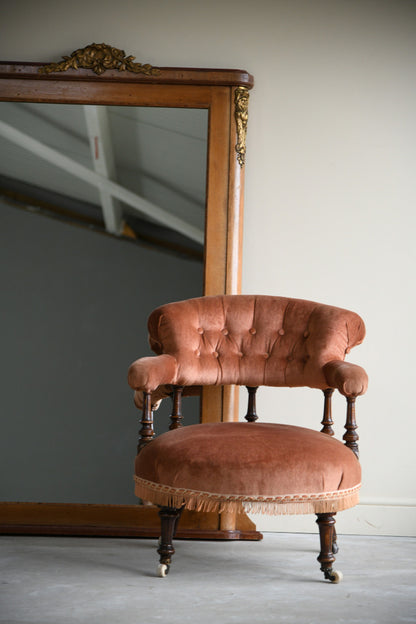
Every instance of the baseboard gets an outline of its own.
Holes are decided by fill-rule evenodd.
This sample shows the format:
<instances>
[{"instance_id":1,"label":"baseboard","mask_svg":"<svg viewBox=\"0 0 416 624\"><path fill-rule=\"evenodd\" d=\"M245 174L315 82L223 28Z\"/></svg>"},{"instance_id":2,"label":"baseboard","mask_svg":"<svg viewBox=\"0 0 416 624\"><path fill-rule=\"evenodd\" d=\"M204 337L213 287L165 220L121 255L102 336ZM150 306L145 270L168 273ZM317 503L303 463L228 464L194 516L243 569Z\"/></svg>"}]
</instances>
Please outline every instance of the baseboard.
<instances>
[{"instance_id":1,"label":"baseboard","mask_svg":"<svg viewBox=\"0 0 416 624\"><path fill-rule=\"evenodd\" d=\"M416 536L416 504L411 500L396 501L392 500L384 500L382 504L380 500L366 499L354 508L343 511L337 514L336 526L338 534L393 536ZM257 530L265 532L290 532L309 533L318 532L315 523L315 517L311 515L289 516L263 516L250 514L250 518L255 521Z\"/></svg>"}]
</instances>

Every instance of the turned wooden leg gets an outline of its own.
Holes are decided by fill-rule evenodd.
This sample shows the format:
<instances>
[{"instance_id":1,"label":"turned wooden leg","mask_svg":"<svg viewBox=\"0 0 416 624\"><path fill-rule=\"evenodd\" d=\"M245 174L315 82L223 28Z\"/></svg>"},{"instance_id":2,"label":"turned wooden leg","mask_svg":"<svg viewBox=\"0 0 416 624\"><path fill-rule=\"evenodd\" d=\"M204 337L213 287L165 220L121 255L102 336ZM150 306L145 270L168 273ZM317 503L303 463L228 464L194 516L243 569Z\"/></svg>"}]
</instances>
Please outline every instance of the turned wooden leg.
<instances>
[{"instance_id":1,"label":"turned wooden leg","mask_svg":"<svg viewBox=\"0 0 416 624\"><path fill-rule=\"evenodd\" d=\"M177 509L178 513L174 523L174 528L173 537L177 536L176 535L179 522L180 519L183 511L185 507L181 507L183 508Z\"/></svg>"},{"instance_id":2,"label":"turned wooden leg","mask_svg":"<svg viewBox=\"0 0 416 624\"><path fill-rule=\"evenodd\" d=\"M158 571L158 576L165 576L169 571L172 556L175 552L172 542L176 532L177 526L182 510L180 509L169 507L161 507L159 511L159 516L161 520L161 536L158 550L157 551L160 556Z\"/></svg>"},{"instance_id":3,"label":"turned wooden leg","mask_svg":"<svg viewBox=\"0 0 416 624\"><path fill-rule=\"evenodd\" d=\"M338 553L339 550L337 542L337 534L336 529L334 524L333 528L332 543L332 551L334 555Z\"/></svg>"},{"instance_id":4,"label":"turned wooden leg","mask_svg":"<svg viewBox=\"0 0 416 624\"><path fill-rule=\"evenodd\" d=\"M319 528L320 538L320 553L317 559L321 565L321 570L324 574L325 579L327 579L333 582L339 582L342 577L341 573L337 572L331 568L335 560L335 557L333 552L335 516L335 513L323 513L321 514L317 514L317 523Z\"/></svg>"}]
</instances>

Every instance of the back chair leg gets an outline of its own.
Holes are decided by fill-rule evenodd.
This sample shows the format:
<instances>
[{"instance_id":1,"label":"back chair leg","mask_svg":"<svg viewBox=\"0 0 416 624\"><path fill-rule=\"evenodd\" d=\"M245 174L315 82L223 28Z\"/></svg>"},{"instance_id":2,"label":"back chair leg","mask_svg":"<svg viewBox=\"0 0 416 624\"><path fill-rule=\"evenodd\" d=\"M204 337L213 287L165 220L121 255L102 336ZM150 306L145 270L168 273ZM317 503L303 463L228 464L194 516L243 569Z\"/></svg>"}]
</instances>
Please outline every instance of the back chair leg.
<instances>
[{"instance_id":1,"label":"back chair leg","mask_svg":"<svg viewBox=\"0 0 416 624\"><path fill-rule=\"evenodd\" d=\"M324 513L320 514L317 514L317 523L319 528L320 538L320 553L317 559L321 565L321 570L324 574L324 577L334 583L339 583L342 579L342 573L332 569L332 565L335 561L334 550L334 543L335 520L335 513Z\"/></svg>"},{"instance_id":2,"label":"back chair leg","mask_svg":"<svg viewBox=\"0 0 416 624\"><path fill-rule=\"evenodd\" d=\"M165 577L169 571L172 557L175 552L172 542L173 542L173 538L176 533L177 527L183 508L161 507L159 510L159 516L161 519L161 536L159 542L159 547L157 551L160 556L160 562L158 566L157 573L159 577Z\"/></svg>"}]
</instances>

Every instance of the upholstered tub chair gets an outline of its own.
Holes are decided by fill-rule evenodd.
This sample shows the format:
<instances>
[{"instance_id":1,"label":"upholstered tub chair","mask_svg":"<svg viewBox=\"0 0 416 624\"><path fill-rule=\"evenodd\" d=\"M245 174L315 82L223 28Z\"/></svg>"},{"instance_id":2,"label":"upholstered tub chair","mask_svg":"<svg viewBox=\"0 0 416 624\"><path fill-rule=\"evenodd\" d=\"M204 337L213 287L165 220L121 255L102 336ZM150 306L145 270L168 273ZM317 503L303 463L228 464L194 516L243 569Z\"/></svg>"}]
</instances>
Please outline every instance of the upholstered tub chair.
<instances>
[{"instance_id":1,"label":"upholstered tub chair","mask_svg":"<svg viewBox=\"0 0 416 624\"><path fill-rule=\"evenodd\" d=\"M268 296L230 295L197 298L163 305L151 313L148 323L150 345L156 356L140 358L129 367L128 380L135 393L135 403L143 406L142 428L135 465L135 490L137 497L160 506L161 530L158 552L160 556L158 576L167 575L174 550L172 543L182 509L223 512L242 511L278 514L316 514L320 537L319 563L326 579L337 583L342 575L332 568L337 553L335 518L337 512L353 506L358 502L361 479L355 417L355 399L367 390L367 375L363 368L343 361L350 348L361 343L365 335L365 325L358 315L347 310L303 300ZM258 386L293 387L307 386L324 392L324 414L321 431L290 425L257 422L255 395ZM208 423L182 427L181 396L185 393L196 393L200 387L226 384L246 385L249 392L247 422ZM347 398L344 444L333 437L331 410L331 396L335 388ZM173 397L172 423L168 432L154 438L152 413L162 398L169 395Z\"/></svg>"}]
</instances>

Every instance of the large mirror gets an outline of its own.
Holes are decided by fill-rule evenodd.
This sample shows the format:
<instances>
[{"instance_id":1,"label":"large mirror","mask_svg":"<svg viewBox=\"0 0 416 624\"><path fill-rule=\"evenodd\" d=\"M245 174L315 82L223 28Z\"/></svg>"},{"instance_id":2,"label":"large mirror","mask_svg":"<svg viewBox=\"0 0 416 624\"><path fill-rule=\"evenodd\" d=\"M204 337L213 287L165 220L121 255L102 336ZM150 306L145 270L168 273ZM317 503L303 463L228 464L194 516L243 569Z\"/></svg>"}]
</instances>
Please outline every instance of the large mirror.
<instances>
[{"instance_id":1,"label":"large mirror","mask_svg":"<svg viewBox=\"0 0 416 624\"><path fill-rule=\"evenodd\" d=\"M166 301L200 295L238 292L240 287L242 202L248 91L254 81L241 71L152 68L130 62L119 72L121 52L104 46L107 60L91 69L91 55L98 59L104 48L90 46L77 52L77 69L72 61L44 68L35 64L0 63L0 211L3 285L7 356L3 359L8 421L2 453L7 522L34 525L44 522L62 529L61 504L66 506L66 524L87 525L96 506L106 527L117 525L122 535L133 522L129 507L134 504L130 474L138 421L123 374L128 363L147 349L145 323L151 309ZM233 419L236 414L236 392L229 388L204 394L201 401L189 399L188 422ZM150 510L135 510L134 522L144 525L144 535L153 530ZM49 516L40 520L30 502L52 503L43 508ZM167 426L168 404L155 421L159 431ZM79 509L83 504L90 509L85 517ZM236 530L228 518L226 530Z\"/></svg>"}]
</instances>

